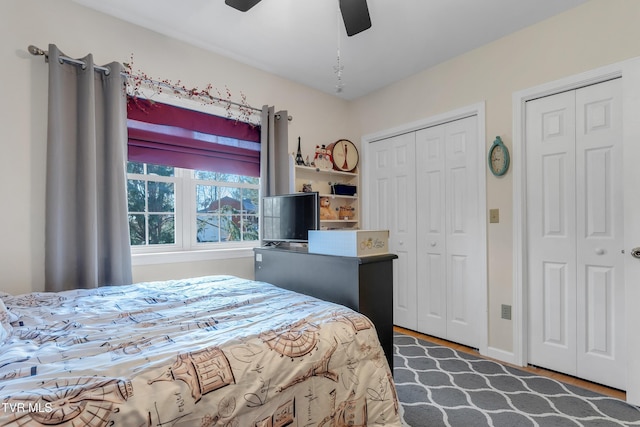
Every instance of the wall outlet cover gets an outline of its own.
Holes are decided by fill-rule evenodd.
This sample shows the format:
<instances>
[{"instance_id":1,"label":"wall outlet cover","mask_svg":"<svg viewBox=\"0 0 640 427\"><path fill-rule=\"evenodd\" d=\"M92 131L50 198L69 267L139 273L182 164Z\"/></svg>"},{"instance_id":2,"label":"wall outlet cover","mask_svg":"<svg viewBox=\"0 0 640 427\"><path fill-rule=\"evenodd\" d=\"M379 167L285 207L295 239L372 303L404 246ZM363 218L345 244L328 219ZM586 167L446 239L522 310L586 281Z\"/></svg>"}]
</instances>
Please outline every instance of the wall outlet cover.
<instances>
[{"instance_id":1,"label":"wall outlet cover","mask_svg":"<svg viewBox=\"0 0 640 427\"><path fill-rule=\"evenodd\" d=\"M511 309L512 309L511 305L502 304L501 307L501 318L507 320L511 320Z\"/></svg>"}]
</instances>

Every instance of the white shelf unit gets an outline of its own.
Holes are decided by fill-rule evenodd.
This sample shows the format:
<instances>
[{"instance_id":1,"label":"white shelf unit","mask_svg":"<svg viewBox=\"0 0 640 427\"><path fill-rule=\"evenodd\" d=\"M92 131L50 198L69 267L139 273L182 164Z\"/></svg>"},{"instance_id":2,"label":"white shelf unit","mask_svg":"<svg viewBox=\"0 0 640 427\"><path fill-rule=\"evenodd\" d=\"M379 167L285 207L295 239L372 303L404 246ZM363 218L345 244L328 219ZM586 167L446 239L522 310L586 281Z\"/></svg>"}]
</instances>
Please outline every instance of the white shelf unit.
<instances>
[{"instance_id":1,"label":"white shelf unit","mask_svg":"<svg viewBox=\"0 0 640 427\"><path fill-rule=\"evenodd\" d=\"M320 196L329 198L331 205L331 209L334 210L337 219L321 219L321 229L359 229L359 199L357 193L353 196L332 194L332 184L342 184L355 185L359 191L359 175L357 171L353 172L346 172L334 170L326 170L313 167L296 165L294 159L291 155L289 161L290 193L301 192L304 184L310 184L312 191L318 192ZM354 214L353 218L346 219L337 217L339 216L341 206L354 210Z\"/></svg>"}]
</instances>

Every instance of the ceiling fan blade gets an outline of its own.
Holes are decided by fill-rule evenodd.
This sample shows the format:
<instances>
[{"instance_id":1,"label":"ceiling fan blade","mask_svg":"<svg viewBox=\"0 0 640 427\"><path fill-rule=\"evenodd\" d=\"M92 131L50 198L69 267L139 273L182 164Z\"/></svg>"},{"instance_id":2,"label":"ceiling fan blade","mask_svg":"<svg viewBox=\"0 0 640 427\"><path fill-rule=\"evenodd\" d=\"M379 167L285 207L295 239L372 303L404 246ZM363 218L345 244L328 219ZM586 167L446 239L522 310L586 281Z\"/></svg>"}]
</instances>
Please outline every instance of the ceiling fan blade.
<instances>
[{"instance_id":1,"label":"ceiling fan blade","mask_svg":"<svg viewBox=\"0 0 640 427\"><path fill-rule=\"evenodd\" d=\"M232 7L240 11L245 12L246 12L262 0L224 0L227 5Z\"/></svg>"},{"instance_id":2,"label":"ceiling fan blade","mask_svg":"<svg viewBox=\"0 0 640 427\"><path fill-rule=\"evenodd\" d=\"M339 0L339 4L346 30L348 36L352 36L370 28L371 26L371 22L368 8L366 0Z\"/></svg>"}]
</instances>

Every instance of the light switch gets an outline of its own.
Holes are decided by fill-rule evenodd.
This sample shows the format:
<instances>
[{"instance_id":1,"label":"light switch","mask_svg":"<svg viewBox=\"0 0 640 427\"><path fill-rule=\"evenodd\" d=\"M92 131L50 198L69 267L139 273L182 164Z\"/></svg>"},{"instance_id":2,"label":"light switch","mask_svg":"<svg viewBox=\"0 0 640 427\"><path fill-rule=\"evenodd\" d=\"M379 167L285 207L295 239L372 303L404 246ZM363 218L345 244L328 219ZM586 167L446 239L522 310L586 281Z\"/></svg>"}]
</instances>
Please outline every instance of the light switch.
<instances>
[{"instance_id":1,"label":"light switch","mask_svg":"<svg viewBox=\"0 0 640 427\"><path fill-rule=\"evenodd\" d=\"M499 209L490 209L489 214L490 223L499 223Z\"/></svg>"}]
</instances>

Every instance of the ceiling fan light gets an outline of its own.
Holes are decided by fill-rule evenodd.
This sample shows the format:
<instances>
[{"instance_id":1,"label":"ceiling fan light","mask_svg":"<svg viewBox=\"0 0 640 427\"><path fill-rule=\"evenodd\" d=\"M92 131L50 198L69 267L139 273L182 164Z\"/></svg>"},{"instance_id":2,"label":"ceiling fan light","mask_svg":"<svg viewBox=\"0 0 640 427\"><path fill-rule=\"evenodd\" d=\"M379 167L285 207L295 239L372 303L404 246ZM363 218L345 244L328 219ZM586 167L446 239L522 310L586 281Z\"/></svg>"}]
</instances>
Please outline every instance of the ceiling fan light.
<instances>
[{"instance_id":1,"label":"ceiling fan light","mask_svg":"<svg viewBox=\"0 0 640 427\"><path fill-rule=\"evenodd\" d=\"M225 4L243 12L247 12L249 10L261 1L262 0L225 0Z\"/></svg>"}]
</instances>

